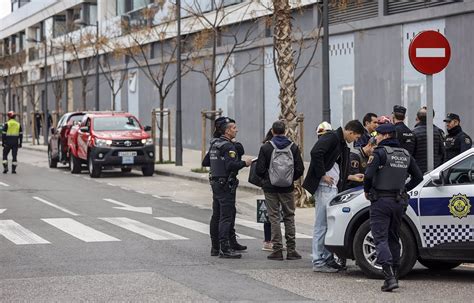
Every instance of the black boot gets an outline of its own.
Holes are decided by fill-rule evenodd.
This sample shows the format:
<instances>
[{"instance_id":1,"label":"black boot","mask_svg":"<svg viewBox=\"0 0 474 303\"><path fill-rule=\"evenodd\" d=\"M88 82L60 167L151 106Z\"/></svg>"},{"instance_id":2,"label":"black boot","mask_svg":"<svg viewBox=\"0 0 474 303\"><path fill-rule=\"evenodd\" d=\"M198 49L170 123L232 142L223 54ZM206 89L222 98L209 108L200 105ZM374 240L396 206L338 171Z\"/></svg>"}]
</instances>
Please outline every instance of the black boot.
<instances>
[{"instance_id":1,"label":"black boot","mask_svg":"<svg viewBox=\"0 0 474 303\"><path fill-rule=\"evenodd\" d=\"M211 256L219 256L219 241L212 239L211 240Z\"/></svg>"},{"instance_id":2,"label":"black boot","mask_svg":"<svg viewBox=\"0 0 474 303\"><path fill-rule=\"evenodd\" d=\"M221 241L220 244L219 258L220 258L238 259L242 257L242 255L236 252L230 248L230 244L229 241Z\"/></svg>"},{"instance_id":3,"label":"black boot","mask_svg":"<svg viewBox=\"0 0 474 303\"><path fill-rule=\"evenodd\" d=\"M393 265L392 267L394 274L395 278L398 284L399 278L399 265Z\"/></svg>"},{"instance_id":4,"label":"black boot","mask_svg":"<svg viewBox=\"0 0 474 303\"><path fill-rule=\"evenodd\" d=\"M284 260L282 250L281 249L273 251L273 253L271 253L271 254L267 256L267 259L271 260L275 260L282 261Z\"/></svg>"},{"instance_id":5,"label":"black boot","mask_svg":"<svg viewBox=\"0 0 474 303\"><path fill-rule=\"evenodd\" d=\"M389 265L383 265L383 269L382 269L385 279L383 286L382 285L381 290L384 292L390 292L394 289L400 288L394 274L392 267Z\"/></svg>"},{"instance_id":6,"label":"black boot","mask_svg":"<svg viewBox=\"0 0 474 303\"><path fill-rule=\"evenodd\" d=\"M3 172L5 175L8 171L8 164L3 164L4 169Z\"/></svg>"},{"instance_id":7,"label":"black boot","mask_svg":"<svg viewBox=\"0 0 474 303\"><path fill-rule=\"evenodd\" d=\"M12 174L16 174L16 165L12 165Z\"/></svg>"},{"instance_id":8,"label":"black boot","mask_svg":"<svg viewBox=\"0 0 474 303\"><path fill-rule=\"evenodd\" d=\"M229 243L230 241L230 248L236 251L242 251L247 250L247 246L242 245L238 243L236 237L234 236L235 237L231 237Z\"/></svg>"}]
</instances>

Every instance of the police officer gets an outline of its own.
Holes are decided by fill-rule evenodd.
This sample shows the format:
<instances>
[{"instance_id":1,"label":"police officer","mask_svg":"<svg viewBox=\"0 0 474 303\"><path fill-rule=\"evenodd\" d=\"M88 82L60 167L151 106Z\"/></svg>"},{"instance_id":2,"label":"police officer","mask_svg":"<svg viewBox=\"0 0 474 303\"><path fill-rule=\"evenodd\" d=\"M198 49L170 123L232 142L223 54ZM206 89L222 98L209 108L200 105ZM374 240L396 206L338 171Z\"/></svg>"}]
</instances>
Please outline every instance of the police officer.
<instances>
[{"instance_id":1,"label":"police officer","mask_svg":"<svg viewBox=\"0 0 474 303\"><path fill-rule=\"evenodd\" d=\"M463 131L460 125L460 119L459 115L453 113L449 113L446 118L443 120L446 124L448 134L445 139L446 153L447 161L451 159L472 147L472 141L470 137Z\"/></svg>"},{"instance_id":2,"label":"police officer","mask_svg":"<svg viewBox=\"0 0 474 303\"><path fill-rule=\"evenodd\" d=\"M404 122L406 113L406 108L400 105L395 105L393 108L392 119L396 129L397 137L399 141L401 147L406 149L412 156L415 148L415 137L411 130L406 126Z\"/></svg>"},{"instance_id":3,"label":"police officer","mask_svg":"<svg viewBox=\"0 0 474 303\"><path fill-rule=\"evenodd\" d=\"M408 151L400 147L396 135L396 127L392 124L383 124L376 128L377 133L376 137L378 145L373 154L369 159L364 181L364 191L367 199L371 200L370 213L370 226L376 247L377 263L381 264L385 280L381 290L388 291L398 288L398 271L400 264L400 250L399 237L402 218L408 204L409 197L407 192L415 187L423 178L421 171ZM411 176L410 182L405 185L407 174Z\"/></svg>"},{"instance_id":4,"label":"police officer","mask_svg":"<svg viewBox=\"0 0 474 303\"><path fill-rule=\"evenodd\" d=\"M22 148L22 142L23 138L22 129L21 125L15 120L16 115L13 111L9 111L7 115L9 120L4 124L3 129L2 135L3 157L3 172L4 174L8 172L8 154L12 151L12 173L15 174L17 165L17 156L18 148Z\"/></svg>"},{"instance_id":5,"label":"police officer","mask_svg":"<svg viewBox=\"0 0 474 303\"><path fill-rule=\"evenodd\" d=\"M365 147L358 146L351 150L350 155L350 164L348 180L346 187L346 189L354 188L363 185L364 175L367 167L367 163L375 148L377 144L375 137L371 137Z\"/></svg>"},{"instance_id":6,"label":"police officer","mask_svg":"<svg viewBox=\"0 0 474 303\"><path fill-rule=\"evenodd\" d=\"M210 225L211 249L211 256L219 256L219 229L220 209L219 202L215 199L213 199L212 209L212 213ZM222 129L225 123L229 123L230 122L235 123L235 120L227 117L220 117L215 120L215 129L213 134L213 138L210 144L210 150L214 143L218 142L220 138L223 134ZM237 242L237 238L235 230L235 225L236 209L234 204L232 225L230 229L230 234L229 236L231 249L238 251L244 251L248 247ZM237 152L237 157L240 161L245 152L242 144L234 139L233 142ZM210 167L210 153L208 152L205 156L202 162L202 167ZM210 173L210 179L212 184L212 177Z\"/></svg>"},{"instance_id":7,"label":"police officer","mask_svg":"<svg viewBox=\"0 0 474 303\"><path fill-rule=\"evenodd\" d=\"M236 145L232 142L235 138L238 131L235 121L228 118L221 123L220 130L223 135L212 144L209 154L211 171L210 170L211 177L210 178L214 203L217 202L219 210L219 223L218 227L219 247L219 257L224 258L241 258L241 254L235 252L230 245L230 232L235 223L235 205L236 191L238 184L236 177L238 171L244 167L250 166L252 160L248 159L244 161L239 160ZM214 214L211 220L211 226L215 218Z\"/></svg>"}]
</instances>

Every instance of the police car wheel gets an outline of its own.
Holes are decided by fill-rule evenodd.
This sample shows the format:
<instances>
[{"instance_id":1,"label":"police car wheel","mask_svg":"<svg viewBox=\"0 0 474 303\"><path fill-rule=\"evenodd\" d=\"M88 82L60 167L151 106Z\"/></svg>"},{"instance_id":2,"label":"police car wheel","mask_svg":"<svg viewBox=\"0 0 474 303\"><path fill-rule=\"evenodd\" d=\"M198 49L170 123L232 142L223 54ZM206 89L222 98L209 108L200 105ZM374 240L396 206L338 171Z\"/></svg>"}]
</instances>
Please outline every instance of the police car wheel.
<instances>
[{"instance_id":1,"label":"police car wheel","mask_svg":"<svg viewBox=\"0 0 474 303\"><path fill-rule=\"evenodd\" d=\"M48 160L49 168L57 168L57 163L58 163L57 159L56 159L52 157L52 153L50 148L48 148Z\"/></svg>"},{"instance_id":2,"label":"police car wheel","mask_svg":"<svg viewBox=\"0 0 474 303\"><path fill-rule=\"evenodd\" d=\"M353 245L353 253L357 264L365 274L372 278L382 278L381 266L376 263L375 244L370 229L370 222L368 219L360 226L355 235ZM403 223L400 230L401 252L401 262L399 276L402 277L412 270L417 258L417 253L416 242L407 226Z\"/></svg>"},{"instance_id":3,"label":"police car wheel","mask_svg":"<svg viewBox=\"0 0 474 303\"><path fill-rule=\"evenodd\" d=\"M425 260L421 258L417 259L421 264L429 269L436 270L448 270L453 269L457 267L463 263L459 262L452 262L433 260Z\"/></svg>"}]
</instances>

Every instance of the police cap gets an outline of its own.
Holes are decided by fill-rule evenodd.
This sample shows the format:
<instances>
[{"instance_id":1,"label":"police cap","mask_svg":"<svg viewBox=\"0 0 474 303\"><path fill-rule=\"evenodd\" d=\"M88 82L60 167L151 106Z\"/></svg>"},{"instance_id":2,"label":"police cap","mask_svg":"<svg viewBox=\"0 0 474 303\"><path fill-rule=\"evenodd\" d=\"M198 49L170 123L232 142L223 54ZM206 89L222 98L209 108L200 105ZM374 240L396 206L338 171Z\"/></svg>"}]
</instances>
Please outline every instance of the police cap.
<instances>
[{"instance_id":1,"label":"police cap","mask_svg":"<svg viewBox=\"0 0 474 303\"><path fill-rule=\"evenodd\" d=\"M393 113L399 113L405 115L407 110L406 108L400 105L395 105L393 108Z\"/></svg>"},{"instance_id":2,"label":"police cap","mask_svg":"<svg viewBox=\"0 0 474 303\"><path fill-rule=\"evenodd\" d=\"M386 123L379 125L376 129L377 133L384 134L396 132L396 130L395 126L391 123Z\"/></svg>"},{"instance_id":3,"label":"police cap","mask_svg":"<svg viewBox=\"0 0 474 303\"><path fill-rule=\"evenodd\" d=\"M456 120L460 121L460 119L459 115L452 113L448 113L446 117L443 121L446 122L451 122L452 120Z\"/></svg>"}]
</instances>

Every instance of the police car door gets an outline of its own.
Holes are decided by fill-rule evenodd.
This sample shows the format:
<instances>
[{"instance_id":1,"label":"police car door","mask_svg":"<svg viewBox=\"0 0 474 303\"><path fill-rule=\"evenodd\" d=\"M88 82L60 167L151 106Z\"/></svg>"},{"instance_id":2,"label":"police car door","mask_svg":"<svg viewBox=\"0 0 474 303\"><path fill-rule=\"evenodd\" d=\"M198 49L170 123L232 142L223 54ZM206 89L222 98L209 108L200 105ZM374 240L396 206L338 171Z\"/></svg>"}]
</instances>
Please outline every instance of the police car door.
<instances>
[{"instance_id":1,"label":"police car door","mask_svg":"<svg viewBox=\"0 0 474 303\"><path fill-rule=\"evenodd\" d=\"M427 183L421 190L419 202L419 217L422 230L422 236L431 255L446 256L446 248L449 249L449 255L454 256L459 254L464 255L468 246L473 247L474 243L474 210L471 206L474 201L474 154L471 152L453 164L442 170L440 174L441 180Z\"/></svg>"}]
</instances>

